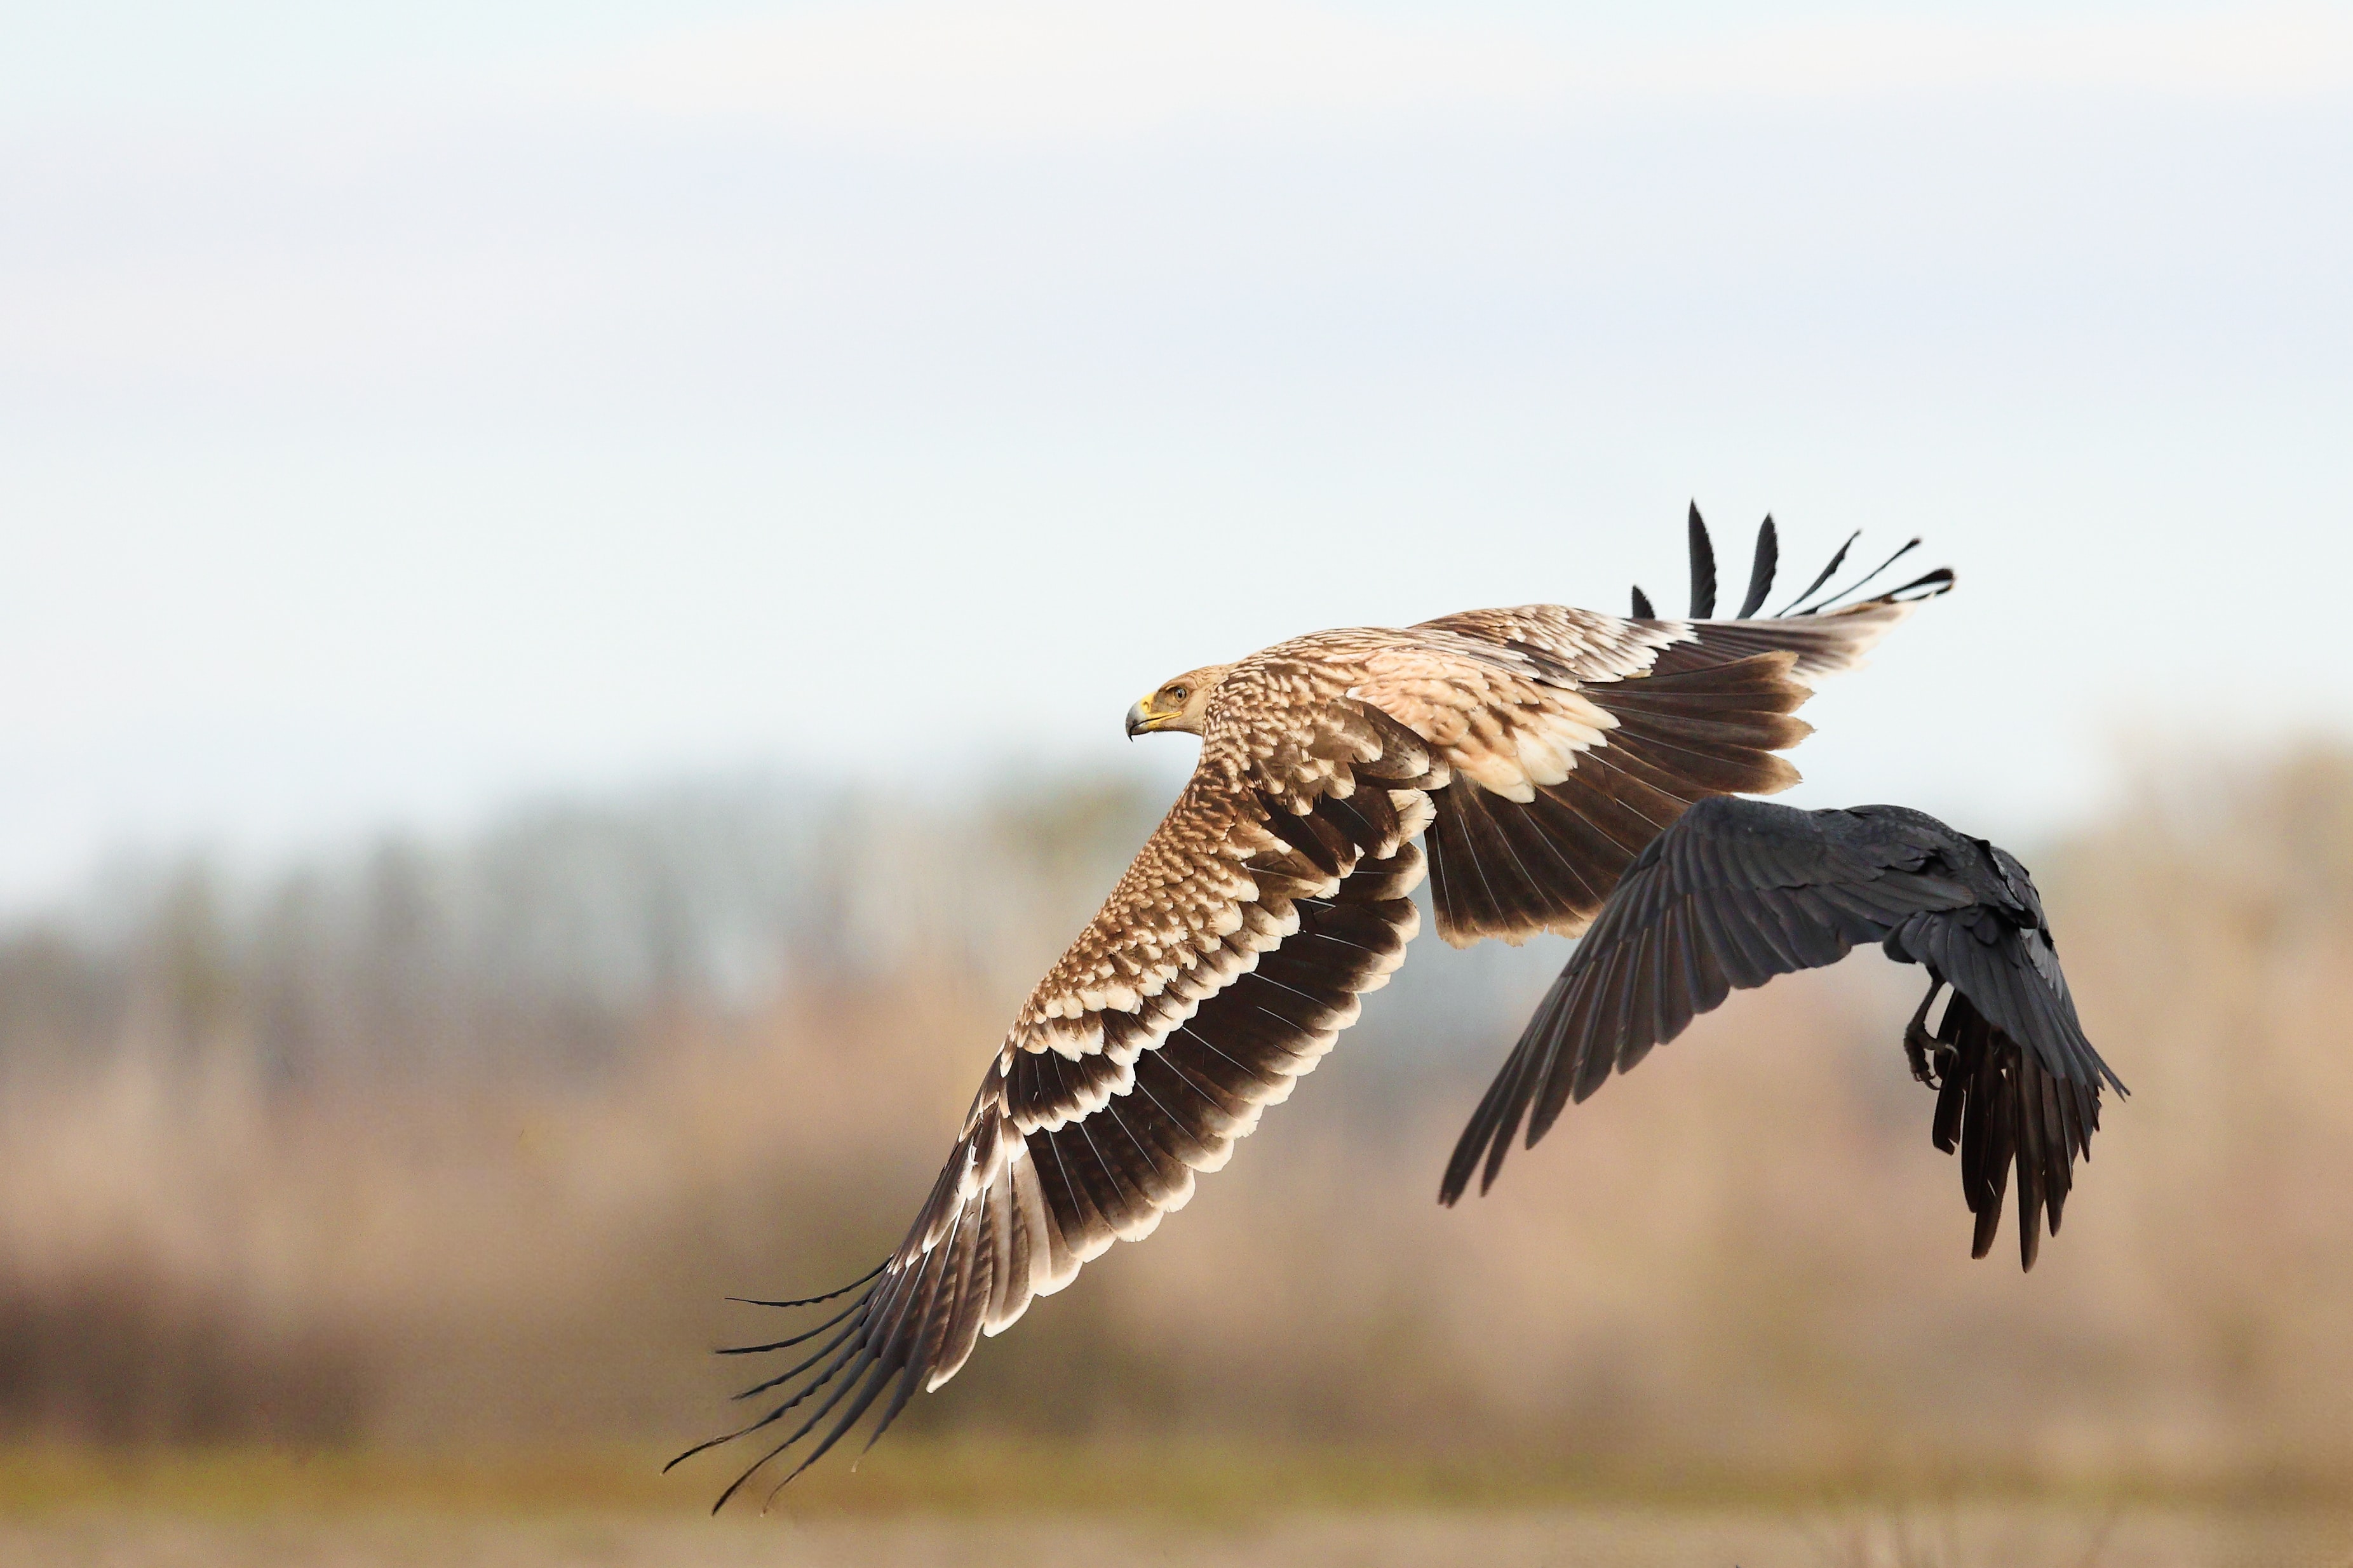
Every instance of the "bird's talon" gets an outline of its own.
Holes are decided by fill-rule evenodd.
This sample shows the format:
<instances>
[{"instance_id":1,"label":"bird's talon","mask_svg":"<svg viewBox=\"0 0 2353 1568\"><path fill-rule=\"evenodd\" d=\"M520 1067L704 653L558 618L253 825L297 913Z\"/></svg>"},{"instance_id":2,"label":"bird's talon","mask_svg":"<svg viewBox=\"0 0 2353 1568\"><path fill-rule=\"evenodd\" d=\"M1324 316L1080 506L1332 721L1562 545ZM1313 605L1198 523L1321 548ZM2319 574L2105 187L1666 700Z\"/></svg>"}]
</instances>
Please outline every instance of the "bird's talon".
<instances>
[{"instance_id":1,"label":"bird's talon","mask_svg":"<svg viewBox=\"0 0 2353 1568\"><path fill-rule=\"evenodd\" d=\"M1948 1065L1952 1051L1929 1035L1926 1026L1926 1016L1944 984L1941 979L1934 979L1929 990L1906 1025L1902 1038L1911 1072L1915 1080L1933 1089L1941 1089L1940 1074ZM1932 1053L1937 1059L1935 1068L1930 1066Z\"/></svg>"},{"instance_id":2,"label":"bird's talon","mask_svg":"<svg viewBox=\"0 0 2353 1568\"><path fill-rule=\"evenodd\" d=\"M1933 1089L1940 1089L1942 1073L1948 1068L1953 1053L1949 1047L1941 1047L1930 1037L1916 1020L1905 1032L1903 1042L1911 1073L1916 1081Z\"/></svg>"}]
</instances>

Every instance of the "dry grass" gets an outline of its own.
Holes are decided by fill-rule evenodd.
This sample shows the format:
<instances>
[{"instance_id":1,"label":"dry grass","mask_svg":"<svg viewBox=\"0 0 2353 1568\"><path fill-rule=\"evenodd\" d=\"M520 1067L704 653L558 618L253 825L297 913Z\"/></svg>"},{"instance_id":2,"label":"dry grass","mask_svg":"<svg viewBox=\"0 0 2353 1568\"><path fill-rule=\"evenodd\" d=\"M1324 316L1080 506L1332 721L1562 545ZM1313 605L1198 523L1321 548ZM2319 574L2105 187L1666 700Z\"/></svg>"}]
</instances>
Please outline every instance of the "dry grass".
<instances>
[{"instance_id":1,"label":"dry grass","mask_svg":"<svg viewBox=\"0 0 2353 1568\"><path fill-rule=\"evenodd\" d=\"M0 1520L0 1558L19 1568L234 1568L295 1563L364 1568L443 1564L455 1568L653 1568L790 1563L807 1568L1071 1568L1109 1563L1200 1568L1446 1568L1472 1562L1493 1568L1680 1568L1697 1563L1765 1568L2336 1568L2353 1553L2353 1524L2340 1516L1980 1507L1894 1511L1668 1510L1654 1507L1588 1506L1502 1510L1302 1510L1204 1523L1146 1516L1044 1514L830 1516L712 1521L592 1511L493 1516L394 1510L329 1514L299 1511L245 1521L120 1510Z\"/></svg>"},{"instance_id":2,"label":"dry grass","mask_svg":"<svg viewBox=\"0 0 2353 1568\"><path fill-rule=\"evenodd\" d=\"M2200 1568L2204 1565L2341 1565L2353 1552L2353 1514L2324 1508L2189 1506L2162 1498L1936 1500L1928 1494L1867 1500L1839 1492L1735 1493L1690 1486L1628 1494L1621 1485L1489 1463L1380 1460L1357 1450L915 1440L877 1453L859 1473L818 1471L773 1513L712 1520L627 1450L460 1455L26 1448L0 1452L0 1562L24 1568L71 1563L232 1568L241 1564L594 1564L615 1568L765 1563L903 1568L1097 1563L1430 1565L1577 1563L1583 1568L1721 1563L1794 1568Z\"/></svg>"}]
</instances>

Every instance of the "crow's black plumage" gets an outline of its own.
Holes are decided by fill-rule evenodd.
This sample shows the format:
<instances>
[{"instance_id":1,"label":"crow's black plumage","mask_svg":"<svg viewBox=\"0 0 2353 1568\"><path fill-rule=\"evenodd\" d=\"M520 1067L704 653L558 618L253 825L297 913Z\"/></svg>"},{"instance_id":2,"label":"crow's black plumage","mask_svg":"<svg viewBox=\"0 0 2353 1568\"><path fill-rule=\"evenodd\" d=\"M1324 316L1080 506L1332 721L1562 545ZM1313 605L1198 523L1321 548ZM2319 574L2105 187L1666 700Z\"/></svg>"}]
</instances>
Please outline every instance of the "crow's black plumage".
<instances>
[{"instance_id":1,"label":"crow's black plumage","mask_svg":"<svg viewBox=\"0 0 2353 1568\"><path fill-rule=\"evenodd\" d=\"M1759 987L1773 976L1835 963L1862 942L1880 942L1891 958L1925 964L1933 983L1904 1035L1915 1075L1938 1090L1932 1135L1939 1149L1960 1152L1965 1195L1977 1221L1974 1255L1989 1250L2013 1165L2018 1177L2022 1265L2032 1267L2043 1217L2055 1236L2076 1156L2087 1154L2103 1087L2125 1088L2084 1037L2033 881L2013 856L1915 810L1883 805L1811 812L1729 796L1697 802L1635 858L1535 1016L1460 1139L1442 1184L1441 1202L1454 1203L1483 1163L1481 1190L1492 1184L1524 1119L1532 1147L1572 1100L1581 1100L1739 988ZM1946 984L1954 992L1933 1037L1925 1020Z\"/></svg>"}]
</instances>

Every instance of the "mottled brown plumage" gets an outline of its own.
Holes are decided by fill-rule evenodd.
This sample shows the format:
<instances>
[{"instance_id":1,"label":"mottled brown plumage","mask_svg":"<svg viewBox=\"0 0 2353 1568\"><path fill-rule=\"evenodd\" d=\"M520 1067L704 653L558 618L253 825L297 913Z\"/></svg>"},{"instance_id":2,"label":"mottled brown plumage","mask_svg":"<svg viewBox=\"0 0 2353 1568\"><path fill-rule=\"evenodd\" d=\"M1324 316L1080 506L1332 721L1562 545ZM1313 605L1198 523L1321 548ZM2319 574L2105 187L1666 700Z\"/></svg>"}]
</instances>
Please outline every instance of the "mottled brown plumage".
<instances>
[{"instance_id":1,"label":"mottled brown plumage","mask_svg":"<svg viewBox=\"0 0 2353 1568\"><path fill-rule=\"evenodd\" d=\"M1725 622L1630 619L1553 605L1468 612L1406 627L1321 631L1172 679L1130 710L1128 732L1174 729L1201 737L1193 775L1097 913L1020 1007L919 1218L901 1247L825 1329L748 1352L819 1341L814 1353L748 1394L800 1384L738 1437L810 1408L756 1464L822 1428L806 1468L885 1394L877 1436L917 1387L937 1388L962 1365L981 1333L1000 1331L1116 1239L1145 1237L1314 1064L1398 963L1419 920L1410 895L1430 868L1440 933L1453 943L1584 930L1630 859L1692 802L1722 792L1776 792L1798 777L1777 753L1809 732L1792 714L1819 677L1852 668L1916 602L1894 595L1816 616Z\"/></svg>"}]
</instances>

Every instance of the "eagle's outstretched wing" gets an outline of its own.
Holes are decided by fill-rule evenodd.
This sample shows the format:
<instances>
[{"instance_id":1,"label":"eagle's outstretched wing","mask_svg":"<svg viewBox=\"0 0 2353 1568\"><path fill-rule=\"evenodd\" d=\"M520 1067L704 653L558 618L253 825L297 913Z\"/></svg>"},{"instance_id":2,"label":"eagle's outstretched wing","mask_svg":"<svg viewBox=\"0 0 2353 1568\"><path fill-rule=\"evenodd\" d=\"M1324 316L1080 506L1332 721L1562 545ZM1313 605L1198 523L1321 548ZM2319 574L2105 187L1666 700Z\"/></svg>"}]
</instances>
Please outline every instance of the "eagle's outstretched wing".
<instances>
[{"instance_id":1,"label":"eagle's outstretched wing","mask_svg":"<svg viewBox=\"0 0 2353 1568\"><path fill-rule=\"evenodd\" d=\"M900 1248L819 1329L744 1351L812 1350L744 1394L774 1401L757 1419L712 1443L761 1433L771 1444L719 1501L787 1447L812 1439L791 1479L880 1405L871 1443L919 1387L937 1388L962 1365L981 1333L1001 1330L1116 1239L1147 1236L1356 1017L1359 995L1386 983L1415 931L1424 832L1440 875L1433 903L1449 941L1582 929L1633 855L1693 801L1725 791L1780 788L1797 776L1774 752L1808 732L1790 714L1817 676L1849 666L1910 609L1887 598L1827 616L1791 621L1643 622L1550 605L1468 613L1412 627L1327 631L1274 646L1229 668L1208 703L1196 772L1102 909L1031 994L996 1056L927 1203Z\"/></svg>"},{"instance_id":2,"label":"eagle's outstretched wing","mask_svg":"<svg viewBox=\"0 0 2353 1568\"><path fill-rule=\"evenodd\" d=\"M1630 621L1557 605L1468 612L1409 629L1502 666L1474 688L1420 679L1366 687L1366 694L1440 742L1440 758L1482 788L1450 788L1432 795L1436 816L1426 837L1439 932L1458 947L1492 936L1515 944L1535 934L1581 935L1632 858L1695 801L1722 794L1774 794L1798 782L1799 773L1778 754L1811 732L1794 714L1822 678L1849 670L1912 611L1918 599L1889 596L1817 616L1725 621Z\"/></svg>"},{"instance_id":3,"label":"eagle's outstretched wing","mask_svg":"<svg viewBox=\"0 0 2353 1568\"><path fill-rule=\"evenodd\" d=\"M1692 594L1689 619L1660 619L1638 585L1632 621L1556 605L1465 612L1408 629L1417 646L1386 656L1387 674L1364 692L1438 745L1442 759L1480 786L1434 794L1435 818L1426 840L1439 932L1458 947L1492 935L1514 944L1537 932L1580 935L1632 857L1697 800L1715 795L1778 793L1799 779L1778 754L1810 731L1793 713L1822 677L1850 670L1921 602L1952 587L1952 571L1940 567L1867 600L1854 597L1920 543L1915 537L1855 582L1824 592L1859 535L1849 538L1806 589L1774 616L1759 616L1779 565L1778 533L1770 516L1759 527L1748 583L1735 619L1715 621L1716 563L1706 527L1694 505L1688 519ZM1471 677L1424 668L1430 661L1466 667Z\"/></svg>"},{"instance_id":4,"label":"eagle's outstretched wing","mask_svg":"<svg viewBox=\"0 0 2353 1568\"><path fill-rule=\"evenodd\" d=\"M1943 1070L1933 1138L1947 1152L1961 1145L1965 1194L1977 1219L1976 1255L1990 1247L2012 1163L2019 1172L2022 1262L2031 1268L2042 1215L2055 1235L2076 1156L2087 1155L2103 1087L2124 1088L2084 1035L2031 879L2011 856L1915 811L1885 805L1810 812L1735 797L1698 804L1637 858L1540 1006L1458 1142L1440 1194L1451 1205L1479 1173L1482 1192L1494 1180L1524 1118L1532 1147L1573 1100L1579 1102L1740 988L1759 987L1775 976L1836 963L1859 944L1883 942L1892 957L1923 963L1956 994L1934 1041Z\"/></svg>"},{"instance_id":5,"label":"eagle's outstretched wing","mask_svg":"<svg viewBox=\"0 0 2353 1568\"><path fill-rule=\"evenodd\" d=\"M880 1401L871 1444L919 1387L937 1388L961 1366L979 1337L1018 1320L1033 1296L1058 1290L1115 1239L1141 1239L1189 1198L1196 1173L1214 1170L1356 1017L1359 995L1386 983L1419 921L1410 893L1424 873L1415 837L1428 823L1431 752L1408 730L1370 707L1324 689L1313 703L1240 705L1209 729L1195 775L1097 915L1024 1005L973 1102L949 1159L906 1240L824 1326L750 1352L814 1345L795 1365L745 1392L776 1401L754 1422L713 1442L776 1429L777 1439L719 1500L796 1442L816 1439L791 1474L816 1461Z\"/></svg>"}]
</instances>

